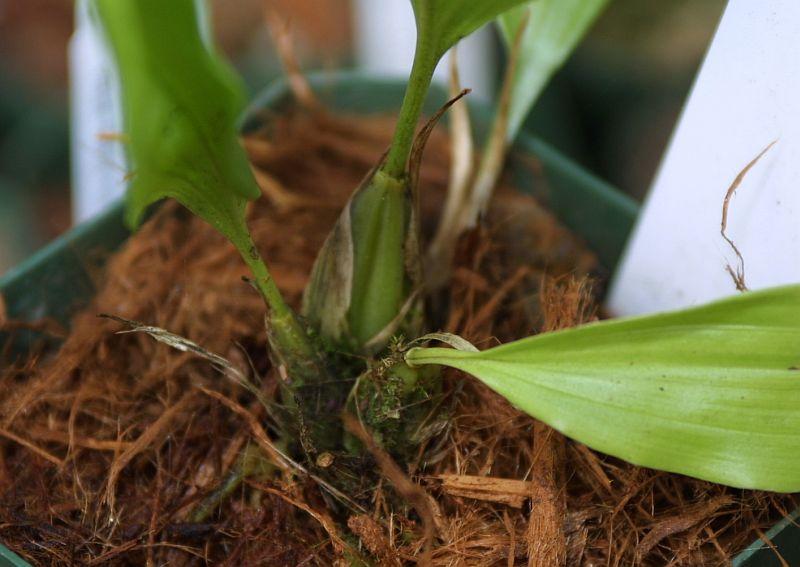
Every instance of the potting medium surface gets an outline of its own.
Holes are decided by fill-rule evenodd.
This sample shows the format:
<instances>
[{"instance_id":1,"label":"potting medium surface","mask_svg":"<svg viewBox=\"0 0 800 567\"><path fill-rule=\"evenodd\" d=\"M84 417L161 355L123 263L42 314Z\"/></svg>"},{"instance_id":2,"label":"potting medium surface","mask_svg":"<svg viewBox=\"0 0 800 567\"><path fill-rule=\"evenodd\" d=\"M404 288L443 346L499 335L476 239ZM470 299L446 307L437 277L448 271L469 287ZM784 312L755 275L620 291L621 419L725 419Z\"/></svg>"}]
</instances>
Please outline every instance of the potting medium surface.
<instances>
[{"instance_id":1,"label":"potting medium surface","mask_svg":"<svg viewBox=\"0 0 800 567\"><path fill-rule=\"evenodd\" d=\"M116 205L103 214L69 232L0 280L0 285L9 318L29 320L51 317L67 325L71 315L88 304L94 292L97 271L105 258L129 235L121 221L121 205ZM540 140L523 133L515 146L515 154L535 155L541 164L547 181L547 187L533 186L527 167L519 167L512 154L511 169L517 186L545 199L566 225L586 240L607 268L612 269L616 264L635 218L637 207L634 202L587 172ZM396 107L403 95L404 87L401 81L379 80L354 74L311 76L312 85L326 103L334 108L369 113ZM800 564L800 539L796 523L788 519L775 526L769 534L789 564ZM281 81L267 89L255 102L243 127L245 131L258 126L257 111L264 108L279 109L291 102L287 85ZM734 562L739 567L754 567L780 564L770 547L758 540ZM43 336L33 331L19 337L16 347L22 352ZM444 89L435 89L428 106L429 111L438 107L445 98ZM485 119L478 123L487 124L488 109L477 107L474 111ZM0 548L0 562L13 559Z\"/></svg>"}]
</instances>

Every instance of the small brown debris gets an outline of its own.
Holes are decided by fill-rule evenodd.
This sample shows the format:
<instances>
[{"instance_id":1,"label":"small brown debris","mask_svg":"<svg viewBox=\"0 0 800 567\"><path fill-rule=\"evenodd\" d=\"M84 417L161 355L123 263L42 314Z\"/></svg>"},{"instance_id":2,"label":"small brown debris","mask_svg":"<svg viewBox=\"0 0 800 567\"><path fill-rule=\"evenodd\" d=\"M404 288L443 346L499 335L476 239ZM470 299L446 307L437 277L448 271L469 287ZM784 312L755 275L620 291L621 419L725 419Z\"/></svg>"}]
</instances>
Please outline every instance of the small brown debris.
<instances>
[{"instance_id":1,"label":"small brown debris","mask_svg":"<svg viewBox=\"0 0 800 567\"><path fill-rule=\"evenodd\" d=\"M317 457L316 461L316 465L321 468L327 468L331 466L334 462L335 458L333 454L329 452L323 452Z\"/></svg>"},{"instance_id":2,"label":"small brown debris","mask_svg":"<svg viewBox=\"0 0 800 567\"><path fill-rule=\"evenodd\" d=\"M374 519L367 515L351 515L347 523L350 530L359 538L366 549L372 554L378 558L381 566L397 566L401 565L396 552L390 544L383 529Z\"/></svg>"},{"instance_id":3,"label":"small brown debris","mask_svg":"<svg viewBox=\"0 0 800 567\"><path fill-rule=\"evenodd\" d=\"M296 56L293 40L288 21L284 19L276 12L272 3L267 1L264 5L264 16L266 25L272 37L291 89L294 96L302 105L308 108L320 108L318 100L301 69Z\"/></svg>"},{"instance_id":4,"label":"small brown debris","mask_svg":"<svg viewBox=\"0 0 800 567\"><path fill-rule=\"evenodd\" d=\"M707 502L702 502L695 505L684 507L671 516L661 519L652 525L650 529L637 546L636 553L637 561L641 561L652 549L668 536L690 529L691 527L713 515L720 509L731 504L734 500L729 496L719 496Z\"/></svg>"},{"instance_id":5,"label":"small brown debris","mask_svg":"<svg viewBox=\"0 0 800 567\"><path fill-rule=\"evenodd\" d=\"M525 502L531 498L533 491L533 483L527 481L479 476L444 474L433 477L441 482L441 489L448 495L504 504L516 508L522 508Z\"/></svg>"},{"instance_id":6,"label":"small brown debris","mask_svg":"<svg viewBox=\"0 0 800 567\"><path fill-rule=\"evenodd\" d=\"M107 142L112 142L129 143L129 137L125 133L121 132L113 132L109 131L107 132L101 132L97 133L97 140Z\"/></svg>"}]
</instances>

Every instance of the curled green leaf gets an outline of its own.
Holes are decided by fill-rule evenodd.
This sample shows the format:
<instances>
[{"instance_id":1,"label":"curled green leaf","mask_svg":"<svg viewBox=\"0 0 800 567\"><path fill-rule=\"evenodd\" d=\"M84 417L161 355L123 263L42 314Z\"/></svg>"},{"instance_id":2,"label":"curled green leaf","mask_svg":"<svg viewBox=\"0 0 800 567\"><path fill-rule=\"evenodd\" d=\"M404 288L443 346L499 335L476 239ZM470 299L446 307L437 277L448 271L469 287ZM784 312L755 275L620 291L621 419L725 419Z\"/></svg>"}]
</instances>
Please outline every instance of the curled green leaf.
<instances>
[{"instance_id":1,"label":"curled green leaf","mask_svg":"<svg viewBox=\"0 0 800 567\"><path fill-rule=\"evenodd\" d=\"M514 139L526 116L553 75L563 64L610 0L535 0L527 5L518 7L501 15L498 20L505 43L510 49L521 26L525 26L521 40L512 84L507 129L507 139ZM526 22L526 11L529 15Z\"/></svg>"},{"instance_id":2,"label":"curled green leaf","mask_svg":"<svg viewBox=\"0 0 800 567\"><path fill-rule=\"evenodd\" d=\"M574 329L534 336L477 353L441 348L413 348L405 356L410 365L441 364L471 373L519 408L582 443L635 464L683 474L737 487L789 492L800 490L800 337L800 285L747 293L690 310L592 324Z\"/></svg>"},{"instance_id":3,"label":"curled green leaf","mask_svg":"<svg viewBox=\"0 0 800 567\"><path fill-rule=\"evenodd\" d=\"M133 165L132 182L127 194L126 219L131 226L138 226L148 205L166 197L174 198L215 227L243 250L249 246L244 211L247 199L256 199L260 193L251 173L247 159L238 139L237 120L245 101L244 92L234 73L201 39L195 0L95 0L94 5L114 51L120 70L125 120L126 148Z\"/></svg>"},{"instance_id":4,"label":"curled green leaf","mask_svg":"<svg viewBox=\"0 0 800 567\"><path fill-rule=\"evenodd\" d=\"M310 283L304 297L304 314L325 339L334 344L351 346L360 349L395 319L414 288L413 274L408 268L410 261L406 256L418 254L417 250L407 246L407 240L414 229L411 225L411 194L407 180L397 180L376 169L370 172L344 209L315 262Z\"/></svg>"},{"instance_id":5,"label":"curled green leaf","mask_svg":"<svg viewBox=\"0 0 800 567\"><path fill-rule=\"evenodd\" d=\"M418 48L429 49L434 57L438 60L446 51L461 39L508 10L525 3L530 0L411 0L417 22L418 38Z\"/></svg>"}]
</instances>

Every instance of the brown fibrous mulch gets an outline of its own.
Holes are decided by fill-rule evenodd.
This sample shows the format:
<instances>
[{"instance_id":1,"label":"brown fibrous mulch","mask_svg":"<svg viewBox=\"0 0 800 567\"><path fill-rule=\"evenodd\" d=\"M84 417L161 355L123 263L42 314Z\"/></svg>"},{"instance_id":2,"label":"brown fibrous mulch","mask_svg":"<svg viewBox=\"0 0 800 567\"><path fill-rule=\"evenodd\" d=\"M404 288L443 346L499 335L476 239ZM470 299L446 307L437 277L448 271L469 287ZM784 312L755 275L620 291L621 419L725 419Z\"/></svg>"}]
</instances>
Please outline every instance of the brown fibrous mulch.
<instances>
[{"instance_id":1,"label":"brown fibrous mulch","mask_svg":"<svg viewBox=\"0 0 800 567\"><path fill-rule=\"evenodd\" d=\"M107 271L97 275L99 293L90 307L77 315L59 353L13 364L0 372L0 540L35 565L343 565L359 554L381 565L413 564L422 558L434 565L723 565L798 504L793 497L733 489L677 475L639 468L594 452L524 415L474 379L453 370L444 374L450 414L446 426L422 448L412 463L397 463L423 504L387 497L403 483L389 474L367 494L351 495L361 510L329 510L330 495L304 472L283 467L241 485L204 522L189 521L197 504L224 481L245 446L279 446L264 410L254 396L191 353L179 352L143 334L119 334L120 324L96 316L104 312L156 326L190 339L225 358L260 385L265 397L275 397L279 380L266 352L263 303L242 278L248 273L232 247L210 227L175 204L166 204L109 261ZM448 307L437 325L483 348L532 334L571 326L598 318L603 276L594 256L535 200L502 187L486 222L462 239L450 288L437 302ZM392 120L384 117L350 119L321 112L298 111L267 119L271 127L244 140L264 195L249 210L249 226L283 293L297 307L316 254L352 190L389 144ZM439 128L429 143L421 175L423 230L433 231L447 182L449 148L446 133ZM530 171L535 183L544 183L531 160ZM428 509L432 526L425 527L420 507Z\"/></svg>"}]
</instances>

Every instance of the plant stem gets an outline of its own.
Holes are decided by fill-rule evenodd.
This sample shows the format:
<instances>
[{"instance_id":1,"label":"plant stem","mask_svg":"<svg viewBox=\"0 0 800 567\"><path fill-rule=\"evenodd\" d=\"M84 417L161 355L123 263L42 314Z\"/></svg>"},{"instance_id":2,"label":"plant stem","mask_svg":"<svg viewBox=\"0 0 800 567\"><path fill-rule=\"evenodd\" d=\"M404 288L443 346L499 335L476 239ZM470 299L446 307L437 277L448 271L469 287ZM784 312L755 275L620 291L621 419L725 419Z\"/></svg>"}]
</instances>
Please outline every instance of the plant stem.
<instances>
[{"instance_id":1,"label":"plant stem","mask_svg":"<svg viewBox=\"0 0 800 567\"><path fill-rule=\"evenodd\" d=\"M430 56L432 51L418 41L413 64L403 102L399 114L391 146L384 165L382 171L392 177L399 179L405 174L408 159L413 143L416 126L426 97L429 89L438 58Z\"/></svg>"},{"instance_id":2,"label":"plant stem","mask_svg":"<svg viewBox=\"0 0 800 567\"><path fill-rule=\"evenodd\" d=\"M336 448L340 438L338 413L329 409L338 406L346 392L340 391L339 384L331 378L325 357L315 340L310 337L293 310L285 301L249 235L238 242L246 245L237 248L255 277L255 284L269 309L266 319L267 337L274 364L283 368L286 378L281 383L285 395L283 403L290 413L290 436L301 444L309 457L316 452Z\"/></svg>"},{"instance_id":3,"label":"plant stem","mask_svg":"<svg viewBox=\"0 0 800 567\"><path fill-rule=\"evenodd\" d=\"M291 307L287 304L259 253L253 241L248 235L246 240L247 246L237 248L245 262L255 277L255 285L262 296L269 310L267 317L270 329L272 346L276 353L290 368L297 365L291 362L299 358L304 362L303 366L312 361L316 362L320 361L320 354L303 328ZM296 382L305 382L305 372L290 377Z\"/></svg>"},{"instance_id":4,"label":"plant stem","mask_svg":"<svg viewBox=\"0 0 800 567\"><path fill-rule=\"evenodd\" d=\"M250 240L250 246L247 251L239 250L246 263L255 277L255 284L257 288L262 295L272 314L277 316L282 317L291 312L291 308L286 304L284 299L267 268L265 263L258 252L254 243Z\"/></svg>"}]
</instances>

